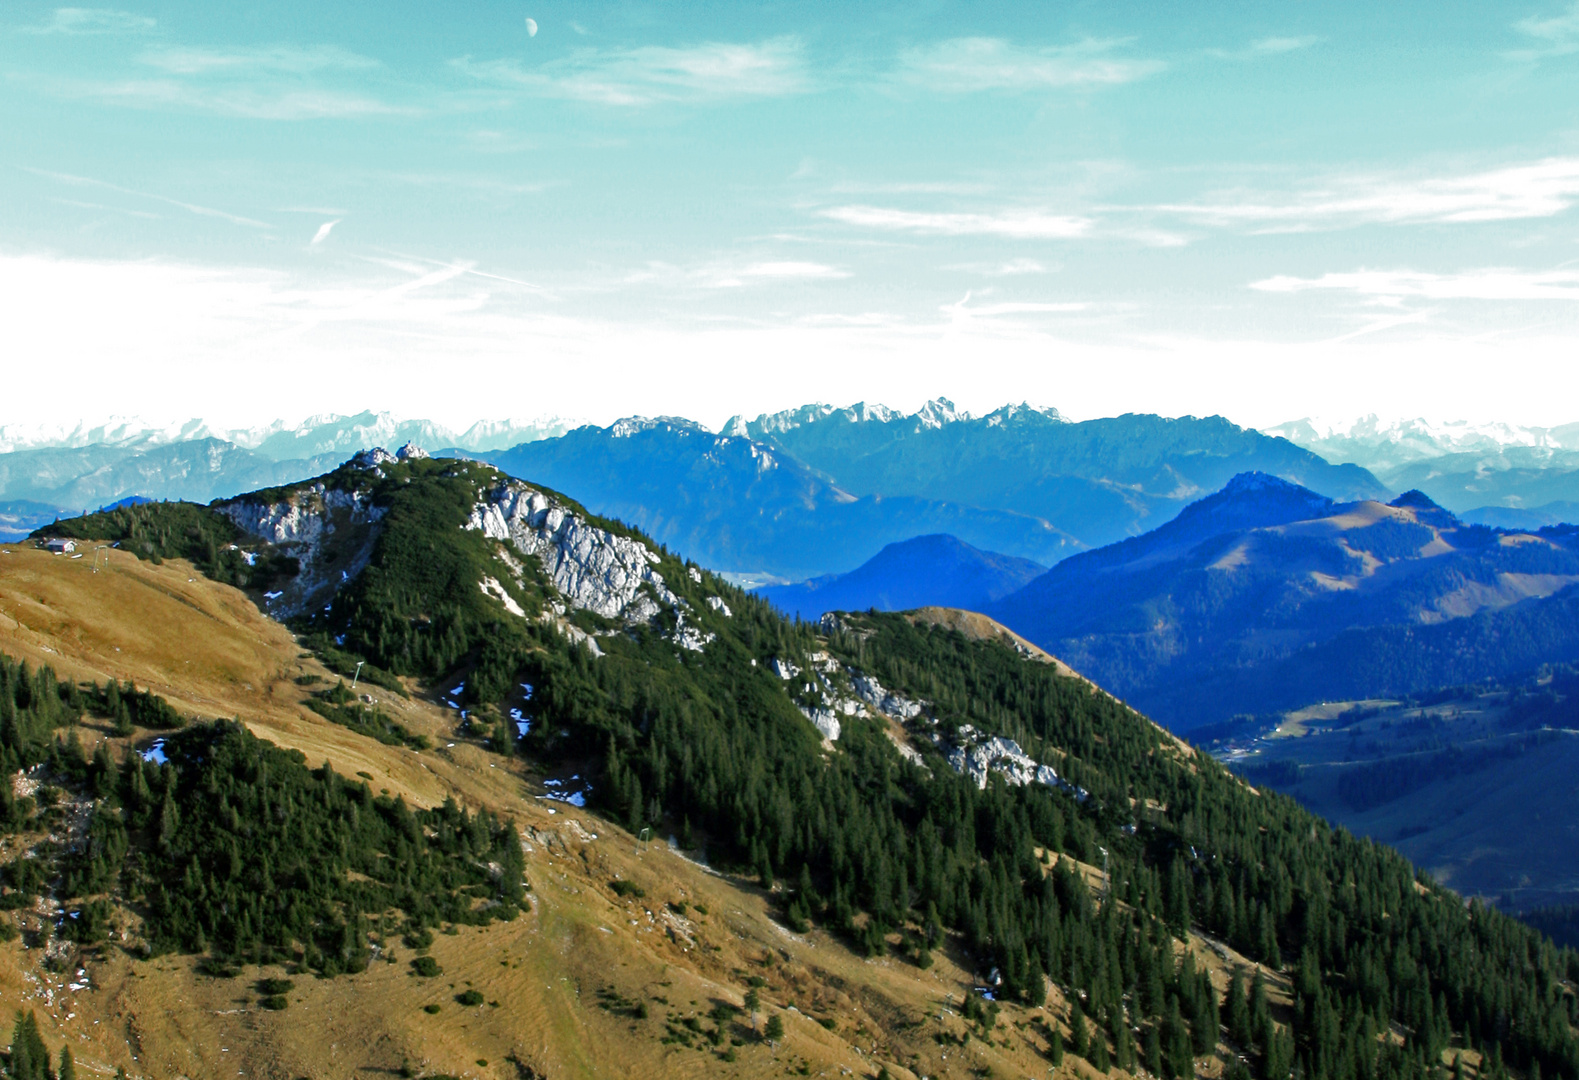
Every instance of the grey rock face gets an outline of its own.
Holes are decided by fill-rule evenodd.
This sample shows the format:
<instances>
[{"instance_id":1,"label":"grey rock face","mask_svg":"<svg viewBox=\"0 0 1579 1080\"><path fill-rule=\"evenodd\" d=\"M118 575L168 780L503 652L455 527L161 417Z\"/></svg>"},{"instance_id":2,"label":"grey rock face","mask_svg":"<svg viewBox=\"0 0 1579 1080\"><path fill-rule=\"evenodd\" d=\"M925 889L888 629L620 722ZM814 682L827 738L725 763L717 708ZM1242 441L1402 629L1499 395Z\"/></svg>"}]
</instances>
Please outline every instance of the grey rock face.
<instances>
[{"instance_id":1,"label":"grey rock face","mask_svg":"<svg viewBox=\"0 0 1579 1080\"><path fill-rule=\"evenodd\" d=\"M466 527L483 531L489 538L511 541L519 551L535 556L568 605L632 623L645 622L658 614L661 605L679 606L679 600L671 593L654 567L660 558L641 543L594 526L542 492L519 483L509 483L475 506Z\"/></svg>"},{"instance_id":2,"label":"grey rock face","mask_svg":"<svg viewBox=\"0 0 1579 1080\"><path fill-rule=\"evenodd\" d=\"M221 505L215 508L244 532L276 545L299 562L300 570L296 578L269 604L269 613L277 618L289 618L313 609L342 584L358 575L370 560L384 510L373 506L363 493L327 489L320 482L288 499L277 503L242 500ZM341 529L352 529L362 534L347 558L334 568L325 565L326 539Z\"/></svg>"}]
</instances>

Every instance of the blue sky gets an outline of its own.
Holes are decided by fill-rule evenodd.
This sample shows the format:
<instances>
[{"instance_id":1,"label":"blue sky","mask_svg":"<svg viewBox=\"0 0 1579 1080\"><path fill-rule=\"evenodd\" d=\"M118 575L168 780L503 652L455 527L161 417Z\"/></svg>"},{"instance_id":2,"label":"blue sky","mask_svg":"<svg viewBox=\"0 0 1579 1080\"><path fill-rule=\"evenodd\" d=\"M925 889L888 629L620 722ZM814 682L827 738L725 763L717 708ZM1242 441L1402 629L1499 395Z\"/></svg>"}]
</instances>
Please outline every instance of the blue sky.
<instances>
[{"instance_id":1,"label":"blue sky","mask_svg":"<svg viewBox=\"0 0 1579 1080\"><path fill-rule=\"evenodd\" d=\"M240 423L373 406L463 424L482 416L685 414L707 421L815 400L913 406L938 393L976 410L1023 398L1080 417L1134 410L1223 414L1247 424L1359 412L1547 424L1573 420L1579 335L1579 2L1524 4L758 4L281 3L246 9L187 2L72 9L15 1L0 11L0 308L16 379L0 423L133 412Z\"/></svg>"}]
</instances>

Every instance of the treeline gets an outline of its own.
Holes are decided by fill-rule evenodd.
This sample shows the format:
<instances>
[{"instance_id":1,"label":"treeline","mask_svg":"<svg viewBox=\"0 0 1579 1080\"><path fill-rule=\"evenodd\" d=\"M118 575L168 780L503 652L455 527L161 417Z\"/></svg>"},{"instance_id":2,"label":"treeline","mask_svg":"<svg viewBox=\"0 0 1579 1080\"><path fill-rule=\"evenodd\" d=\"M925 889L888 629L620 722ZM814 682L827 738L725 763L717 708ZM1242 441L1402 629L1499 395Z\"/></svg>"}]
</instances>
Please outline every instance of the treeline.
<instances>
[{"instance_id":1,"label":"treeline","mask_svg":"<svg viewBox=\"0 0 1579 1080\"><path fill-rule=\"evenodd\" d=\"M224 584L265 589L297 572L297 562L243 535L229 519L206 508L187 502L148 502L105 510L45 526L32 533L33 538L51 536L112 544L156 564L172 558L186 558L205 575Z\"/></svg>"},{"instance_id":2,"label":"treeline","mask_svg":"<svg viewBox=\"0 0 1579 1080\"><path fill-rule=\"evenodd\" d=\"M0 882L0 907L15 908L52 889L62 900L79 900L80 917L65 924L68 935L88 945L105 939L114 919L111 900L130 904L139 912L148 955L183 950L251 964L297 960L326 975L360 971L369 961L369 935L399 934L418 939L440 923L480 925L515 917L524 901L522 852L513 828L484 812L472 815L451 802L432 810L412 810L399 798L372 795L366 783L340 778L328 764L309 770L302 755L258 739L237 722L220 721L189 727L164 741L164 765L132 752L117 766L102 743L89 760L74 737L59 740L51 747L50 776L95 798L85 839L77 849L9 863Z\"/></svg>"}]
</instances>

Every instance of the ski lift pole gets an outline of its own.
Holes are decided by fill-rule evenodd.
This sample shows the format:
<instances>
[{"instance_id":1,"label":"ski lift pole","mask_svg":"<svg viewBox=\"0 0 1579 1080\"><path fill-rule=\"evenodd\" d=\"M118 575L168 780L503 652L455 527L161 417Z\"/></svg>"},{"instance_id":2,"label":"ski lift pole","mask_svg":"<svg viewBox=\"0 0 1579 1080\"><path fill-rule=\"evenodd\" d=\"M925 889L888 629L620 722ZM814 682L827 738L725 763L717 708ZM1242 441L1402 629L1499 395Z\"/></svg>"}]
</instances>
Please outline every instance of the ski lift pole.
<instances>
[{"instance_id":1,"label":"ski lift pole","mask_svg":"<svg viewBox=\"0 0 1579 1080\"><path fill-rule=\"evenodd\" d=\"M353 677L352 691L354 691L357 685L357 681L359 677L360 670L363 665L364 661L358 661Z\"/></svg>"}]
</instances>

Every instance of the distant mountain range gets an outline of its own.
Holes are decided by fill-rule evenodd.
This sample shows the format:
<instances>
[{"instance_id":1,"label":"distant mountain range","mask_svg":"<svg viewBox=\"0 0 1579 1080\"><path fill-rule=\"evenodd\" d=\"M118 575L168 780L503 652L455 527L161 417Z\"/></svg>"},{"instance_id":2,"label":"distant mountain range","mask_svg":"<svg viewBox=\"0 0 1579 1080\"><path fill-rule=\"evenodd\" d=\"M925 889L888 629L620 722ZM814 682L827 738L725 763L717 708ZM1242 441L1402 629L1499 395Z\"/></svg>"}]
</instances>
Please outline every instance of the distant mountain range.
<instances>
[{"instance_id":1,"label":"distant mountain range","mask_svg":"<svg viewBox=\"0 0 1579 1080\"><path fill-rule=\"evenodd\" d=\"M1260 470L1312 485L1343 499L1385 497L1386 488L1356 466L1335 466L1285 440L1238 427L1219 417L1169 419L1141 414L1072 424L1052 410L1011 405L974 419L940 398L912 415L860 404L847 409L817 406L727 423L719 434L680 418L634 419L477 456L516 476L532 476L571 495L599 514L621 518L702 563L771 584L854 570L888 544L930 533L947 533L974 547L1049 565L1078 551L1112 542L1169 519L1183 506L1245 470Z\"/></svg>"},{"instance_id":2,"label":"distant mountain range","mask_svg":"<svg viewBox=\"0 0 1579 1080\"><path fill-rule=\"evenodd\" d=\"M1524 534L1465 524L1417 491L1386 504L1371 500L1341 503L1269 475L1243 475L1150 533L1066 560L986 612L1181 732L1244 713L1263 714L1320 701L1374 698L1520 672L1545 663L1579 657L1579 529L1564 525Z\"/></svg>"},{"instance_id":3,"label":"distant mountain range","mask_svg":"<svg viewBox=\"0 0 1579 1080\"><path fill-rule=\"evenodd\" d=\"M533 420L479 420L462 433L428 420L401 419L388 412L365 411L352 415L322 414L293 425L282 421L250 428L225 429L198 418L171 424L154 424L136 418L118 417L96 424L81 423L73 428L0 424L0 454L43 449L72 449L100 446L137 450L203 440L225 441L274 461L282 461L338 454L343 457L379 445L396 447L410 441L426 447L453 447L475 451L504 448L535 439L557 436L574 427L574 422L556 418Z\"/></svg>"},{"instance_id":4,"label":"distant mountain range","mask_svg":"<svg viewBox=\"0 0 1579 1080\"><path fill-rule=\"evenodd\" d=\"M595 509L646 529L667 545L754 584L777 584L852 571L891 543L943 532L977 548L1050 565L1072 554L1142 534L1243 471L1263 471L1339 500L1387 499L1398 491L1416 487L1469 522L1528 528L1579 517L1579 437L1570 428L1520 429L1493 426L1295 422L1267 433L1241 428L1219 417L1174 419L1134 414L1073 424L1048 407L1008 406L976 418L940 398L909 414L874 405L817 405L730 421L717 433L689 420L628 418L606 427L575 428L563 420L479 422L460 432L432 422L371 412L230 430L198 420L163 427L124 419L66 430L0 428L1 538L13 538L57 516L135 496L205 500L316 475L360 449L414 442L435 453L484 458L516 473L553 482Z\"/></svg>"},{"instance_id":5,"label":"distant mountain range","mask_svg":"<svg viewBox=\"0 0 1579 1080\"><path fill-rule=\"evenodd\" d=\"M1338 423L1307 418L1266 429L1266 433L1280 436L1333 462L1350 462L1367 468L1392 490L1419 489L1446 508L1466 515L1466 520L1515 527L1575 520L1572 504L1579 503L1579 423L1546 428L1500 424L1432 423L1420 419L1385 423L1373 416Z\"/></svg>"},{"instance_id":6,"label":"distant mountain range","mask_svg":"<svg viewBox=\"0 0 1579 1080\"><path fill-rule=\"evenodd\" d=\"M127 419L65 431L0 427L0 476L0 541L19 539L41 524L134 496L206 502L256 488L291 483L329 470L357 451L386 443L397 446L407 442L474 452L564 433L569 424L558 420L529 423L513 421L479 422L460 434L425 420L400 420L387 413L364 412L353 416L326 415L290 427L280 424L219 434L198 419L162 428Z\"/></svg>"},{"instance_id":7,"label":"distant mountain range","mask_svg":"<svg viewBox=\"0 0 1579 1080\"><path fill-rule=\"evenodd\" d=\"M794 585L758 589L784 613L814 621L827 611L904 610L935 606L977 611L1020 588L1046 571L1046 567L1033 561L980 550L951 536L938 534L891 544L854 571L841 575L829 575Z\"/></svg>"}]
</instances>

